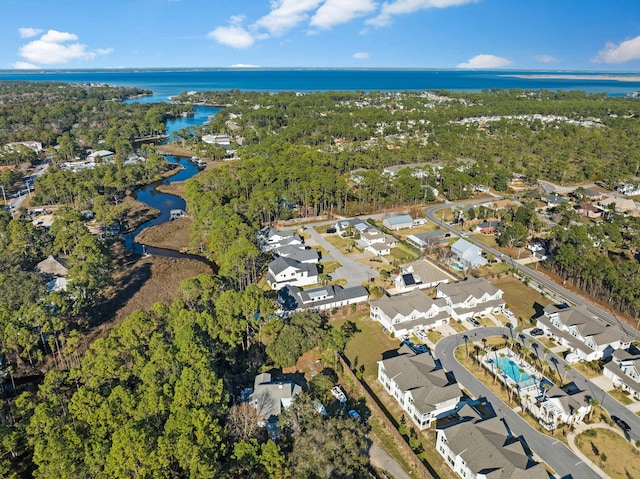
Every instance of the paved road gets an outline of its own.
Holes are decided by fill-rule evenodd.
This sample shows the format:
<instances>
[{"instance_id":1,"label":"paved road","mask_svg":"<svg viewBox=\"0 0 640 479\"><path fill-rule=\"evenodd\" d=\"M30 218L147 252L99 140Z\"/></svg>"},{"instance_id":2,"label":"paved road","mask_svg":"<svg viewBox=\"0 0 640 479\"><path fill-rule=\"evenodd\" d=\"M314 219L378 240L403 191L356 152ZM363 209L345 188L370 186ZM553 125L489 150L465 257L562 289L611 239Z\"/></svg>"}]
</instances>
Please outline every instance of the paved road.
<instances>
[{"instance_id":1,"label":"paved road","mask_svg":"<svg viewBox=\"0 0 640 479\"><path fill-rule=\"evenodd\" d=\"M326 250L331 257L342 265L332 275L332 277L339 278L347 278L346 287L361 286L363 282L367 282L372 278L379 276L377 269L367 265L360 263L356 261L357 255L353 255L347 256L342 253L315 230L314 225L306 228L305 232L314 242Z\"/></svg>"},{"instance_id":2,"label":"paved road","mask_svg":"<svg viewBox=\"0 0 640 479\"><path fill-rule=\"evenodd\" d=\"M512 267L521 275L525 276L539 285L542 285L546 290L563 299L570 304L584 306L592 314L607 323L619 327L628 334L633 337L638 332L629 326L624 324L616 317L612 314L601 309L582 297L575 294L564 288L545 276L507 257L499 251L469 237L465 239L487 252L507 262L511 262ZM445 208L451 208L471 204L476 204L494 201L499 198L474 200L443 205L437 205L426 208L425 213L430 220L440 225L440 227L460 236L460 231L445 222L441 222L441 218L437 217L437 212Z\"/></svg>"},{"instance_id":3,"label":"paved road","mask_svg":"<svg viewBox=\"0 0 640 479\"><path fill-rule=\"evenodd\" d=\"M631 426L631 432L625 437L633 443L640 438L640 418L594 383L580 373L576 370L572 368L567 374L566 381L572 381L581 389L586 390L593 398L597 400L606 411L611 415L615 415L626 421ZM561 377L565 374L564 365L568 364L559 356L551 352L547 356L547 360L553 368L557 370ZM531 349L544 357L543 351L546 346L534 338L524 334L526 345L531 344Z\"/></svg>"},{"instance_id":4,"label":"paved road","mask_svg":"<svg viewBox=\"0 0 640 479\"><path fill-rule=\"evenodd\" d=\"M446 370L453 372L457 380L461 384L476 398L486 397L496 410L497 415L505 420L514 435L523 437L530 448L548 464L556 472L557 476L563 479L595 479L600 477L559 440L542 434L535 430L522 418L494 394L454 358L454 351L456 347L464 343L464 335L469 336L473 341L492 336L510 335L508 328L486 327L442 339L437 344L434 353ZM475 337L471 336L475 333Z\"/></svg>"}]
</instances>

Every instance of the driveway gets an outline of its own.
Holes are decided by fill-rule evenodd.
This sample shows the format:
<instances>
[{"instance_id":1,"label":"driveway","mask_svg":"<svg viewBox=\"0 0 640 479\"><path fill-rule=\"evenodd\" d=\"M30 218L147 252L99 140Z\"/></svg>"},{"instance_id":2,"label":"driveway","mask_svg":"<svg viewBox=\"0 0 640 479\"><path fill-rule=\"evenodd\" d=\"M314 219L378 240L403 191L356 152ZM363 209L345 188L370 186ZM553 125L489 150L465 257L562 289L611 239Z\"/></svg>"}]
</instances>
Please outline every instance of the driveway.
<instances>
[{"instance_id":1,"label":"driveway","mask_svg":"<svg viewBox=\"0 0 640 479\"><path fill-rule=\"evenodd\" d=\"M434 353L446 370L453 372L458 382L476 398L485 397L493 406L498 416L506 421L513 434L517 436L522 436L530 448L539 456L556 472L557 476L563 479L594 479L602 477L596 473L559 440L542 434L535 430L509 406L496 396L481 382L454 358L454 351L457 346L464 344L465 335L474 341L478 341L485 337L507 335L512 334L508 328L487 327L445 338L439 341L435 349Z\"/></svg>"},{"instance_id":2,"label":"driveway","mask_svg":"<svg viewBox=\"0 0 640 479\"><path fill-rule=\"evenodd\" d=\"M369 282L371 278L379 277L379 273L374 267L360 263L355 260L362 257L357 254L349 256L345 255L329 242L310 225L305 230L311 241L306 242L311 246L314 243L326 250L328 254L329 258L325 257L324 260L328 259L338 261L341 265L331 276L334 278L343 278L347 279L346 287L360 286L364 283Z\"/></svg>"},{"instance_id":3,"label":"driveway","mask_svg":"<svg viewBox=\"0 0 640 479\"><path fill-rule=\"evenodd\" d=\"M397 461L396 461L373 440L369 449L369 455L371 464L375 467L383 470L394 479L411 479L409 475L404 471Z\"/></svg>"}]
</instances>

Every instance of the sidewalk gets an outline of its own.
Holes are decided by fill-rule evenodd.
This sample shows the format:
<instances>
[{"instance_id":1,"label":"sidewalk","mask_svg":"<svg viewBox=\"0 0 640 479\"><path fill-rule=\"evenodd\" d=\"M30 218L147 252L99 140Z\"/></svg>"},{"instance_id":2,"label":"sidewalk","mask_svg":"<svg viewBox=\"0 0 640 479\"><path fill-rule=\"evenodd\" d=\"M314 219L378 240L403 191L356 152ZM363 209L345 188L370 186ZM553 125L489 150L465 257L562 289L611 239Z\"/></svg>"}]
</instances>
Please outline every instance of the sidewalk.
<instances>
[{"instance_id":1,"label":"sidewalk","mask_svg":"<svg viewBox=\"0 0 640 479\"><path fill-rule=\"evenodd\" d=\"M609 424L602 423L586 424L581 422L576 424L574 430L567 435L567 440L569 447L574 453L577 456L597 474L603 478L607 478L611 477L605 473L579 450L575 443L576 436L588 429L598 428L607 429L621 435L619 430L608 425Z\"/></svg>"}]
</instances>

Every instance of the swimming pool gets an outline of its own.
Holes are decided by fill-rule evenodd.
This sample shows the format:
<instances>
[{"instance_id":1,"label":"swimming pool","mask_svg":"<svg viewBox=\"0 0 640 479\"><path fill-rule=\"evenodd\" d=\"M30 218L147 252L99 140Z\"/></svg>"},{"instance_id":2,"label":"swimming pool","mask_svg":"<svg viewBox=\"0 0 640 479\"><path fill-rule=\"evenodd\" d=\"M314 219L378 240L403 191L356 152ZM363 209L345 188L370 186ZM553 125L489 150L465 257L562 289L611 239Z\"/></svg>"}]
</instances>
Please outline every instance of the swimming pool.
<instances>
[{"instance_id":1,"label":"swimming pool","mask_svg":"<svg viewBox=\"0 0 640 479\"><path fill-rule=\"evenodd\" d=\"M451 265L453 269L457 270L458 271L464 271L464 267L457 263L452 263Z\"/></svg>"},{"instance_id":2,"label":"swimming pool","mask_svg":"<svg viewBox=\"0 0 640 479\"><path fill-rule=\"evenodd\" d=\"M536 384L537 380L525 371L521 372L521 368L512 360L506 357L499 357L493 360L497 367L510 377L513 381L521 387L527 387Z\"/></svg>"}]
</instances>

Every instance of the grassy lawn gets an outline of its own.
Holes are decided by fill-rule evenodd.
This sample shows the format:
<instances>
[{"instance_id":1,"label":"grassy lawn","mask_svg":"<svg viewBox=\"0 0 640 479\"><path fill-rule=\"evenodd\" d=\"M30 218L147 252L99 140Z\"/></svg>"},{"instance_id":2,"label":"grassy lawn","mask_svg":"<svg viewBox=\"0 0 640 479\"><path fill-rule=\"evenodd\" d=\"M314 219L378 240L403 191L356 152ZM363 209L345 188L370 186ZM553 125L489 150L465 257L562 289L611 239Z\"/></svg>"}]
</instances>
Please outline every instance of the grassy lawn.
<instances>
[{"instance_id":1,"label":"grassy lawn","mask_svg":"<svg viewBox=\"0 0 640 479\"><path fill-rule=\"evenodd\" d=\"M478 241L490 247L495 248L497 247L497 244L495 235L479 234L475 234L474 236L473 234L473 239Z\"/></svg>"},{"instance_id":2,"label":"grassy lawn","mask_svg":"<svg viewBox=\"0 0 640 479\"><path fill-rule=\"evenodd\" d=\"M344 254L348 254L352 252L357 251L356 248L351 248L355 241L350 238L343 238L338 235L330 235L325 238L326 240Z\"/></svg>"},{"instance_id":3,"label":"grassy lawn","mask_svg":"<svg viewBox=\"0 0 640 479\"><path fill-rule=\"evenodd\" d=\"M489 269L491 273L496 275L499 274L503 274L507 272L510 268L511 267L507 264L503 262L497 262L493 264L491 264Z\"/></svg>"},{"instance_id":4,"label":"grassy lawn","mask_svg":"<svg viewBox=\"0 0 640 479\"><path fill-rule=\"evenodd\" d=\"M587 365L580 362L579 362L572 364L572 367L578 371L583 375L588 378L594 378L602 375L603 373L601 371L599 372L593 369Z\"/></svg>"},{"instance_id":5,"label":"grassy lawn","mask_svg":"<svg viewBox=\"0 0 640 479\"><path fill-rule=\"evenodd\" d=\"M330 224L328 225L315 226L314 229L317 233L322 234L326 234L328 228L332 228L335 226Z\"/></svg>"},{"instance_id":6,"label":"grassy lawn","mask_svg":"<svg viewBox=\"0 0 640 479\"><path fill-rule=\"evenodd\" d=\"M481 316L480 318L477 318L482 327L483 326L495 326L495 324L490 318L485 316Z\"/></svg>"},{"instance_id":7,"label":"grassy lawn","mask_svg":"<svg viewBox=\"0 0 640 479\"><path fill-rule=\"evenodd\" d=\"M525 321L532 317L540 314L543 307L553 302L512 276L503 276L500 278L491 278L490 282L504 291L503 298L507 304L508 308L516 315L516 317ZM519 325L523 322L519 320Z\"/></svg>"},{"instance_id":8,"label":"grassy lawn","mask_svg":"<svg viewBox=\"0 0 640 479\"><path fill-rule=\"evenodd\" d=\"M322 267L322 272L325 274L329 274L333 273L336 269L340 267L342 265L337 261L331 261L327 262L321 263Z\"/></svg>"},{"instance_id":9,"label":"grassy lawn","mask_svg":"<svg viewBox=\"0 0 640 479\"><path fill-rule=\"evenodd\" d=\"M578 447L592 462L598 466L610 477L614 479L624 479L640 477L640 461L633 450L633 446L625 439L615 432L603 429L594 429L579 434L575 440Z\"/></svg>"},{"instance_id":10,"label":"grassy lawn","mask_svg":"<svg viewBox=\"0 0 640 479\"><path fill-rule=\"evenodd\" d=\"M499 320L500 323L504 326L506 326L507 323L511 322L507 317L500 313L493 313L494 317Z\"/></svg>"},{"instance_id":11,"label":"grassy lawn","mask_svg":"<svg viewBox=\"0 0 640 479\"><path fill-rule=\"evenodd\" d=\"M442 335L439 331L435 330L431 330L427 332L427 336L430 341L434 344L438 344L436 343L441 339Z\"/></svg>"},{"instance_id":12,"label":"grassy lawn","mask_svg":"<svg viewBox=\"0 0 640 479\"><path fill-rule=\"evenodd\" d=\"M462 322L459 323L458 321L450 321L450 326L459 333L468 331L468 329L464 326Z\"/></svg>"},{"instance_id":13,"label":"grassy lawn","mask_svg":"<svg viewBox=\"0 0 640 479\"><path fill-rule=\"evenodd\" d=\"M396 247L391 249L391 255L386 258L391 262L394 260L398 260L400 263L413 261L419 258L418 254L405 245L400 243Z\"/></svg>"},{"instance_id":14,"label":"grassy lawn","mask_svg":"<svg viewBox=\"0 0 640 479\"><path fill-rule=\"evenodd\" d=\"M619 389L613 389L609 391L607 391L611 396L617 400L622 404L626 406L627 405L633 404L635 401L628 395Z\"/></svg>"},{"instance_id":15,"label":"grassy lawn","mask_svg":"<svg viewBox=\"0 0 640 479\"><path fill-rule=\"evenodd\" d=\"M558 344L550 338L545 337L543 338L538 338L538 340L550 349L555 347L559 345Z\"/></svg>"}]
</instances>

